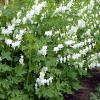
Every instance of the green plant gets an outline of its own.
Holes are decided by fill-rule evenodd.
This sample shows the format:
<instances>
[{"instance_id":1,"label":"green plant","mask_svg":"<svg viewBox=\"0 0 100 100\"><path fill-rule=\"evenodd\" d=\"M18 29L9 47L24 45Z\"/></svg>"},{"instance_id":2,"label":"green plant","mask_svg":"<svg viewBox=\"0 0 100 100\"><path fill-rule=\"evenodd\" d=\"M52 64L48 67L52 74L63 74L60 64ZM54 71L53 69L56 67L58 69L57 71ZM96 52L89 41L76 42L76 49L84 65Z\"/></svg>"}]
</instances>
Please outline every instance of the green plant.
<instances>
[{"instance_id":1,"label":"green plant","mask_svg":"<svg viewBox=\"0 0 100 100\"><path fill-rule=\"evenodd\" d=\"M73 94L73 89L77 90L83 87L80 86L80 78L83 76L87 76L87 70L94 68L98 64L98 60L100 53L96 50L96 41L97 39L93 37L99 34L99 18L97 17L100 9L98 0L87 2L81 2L72 0L65 1L67 0L60 1L57 3L53 0L48 1L40 0L27 0L27 1L23 0L7 6L1 6L0 25L0 54L0 99L11 100L37 100L41 99L46 100L56 99L59 100L63 100L63 93ZM98 11L94 11L98 8ZM94 27L97 26L97 28Z\"/></svg>"},{"instance_id":2,"label":"green plant","mask_svg":"<svg viewBox=\"0 0 100 100\"><path fill-rule=\"evenodd\" d=\"M96 92L94 93L91 92L90 96L90 100L100 100L100 83L96 89L95 88Z\"/></svg>"}]
</instances>

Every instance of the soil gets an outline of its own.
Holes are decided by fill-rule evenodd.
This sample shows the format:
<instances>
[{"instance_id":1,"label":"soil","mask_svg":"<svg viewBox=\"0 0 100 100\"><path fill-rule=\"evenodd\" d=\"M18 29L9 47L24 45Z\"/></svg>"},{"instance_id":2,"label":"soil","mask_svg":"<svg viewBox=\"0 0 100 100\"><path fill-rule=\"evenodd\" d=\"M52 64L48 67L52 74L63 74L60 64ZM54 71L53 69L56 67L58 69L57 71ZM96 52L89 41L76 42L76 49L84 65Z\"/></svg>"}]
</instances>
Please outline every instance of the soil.
<instances>
[{"instance_id":1,"label":"soil","mask_svg":"<svg viewBox=\"0 0 100 100\"><path fill-rule=\"evenodd\" d=\"M0 5L1 4L5 5L5 2L4 1L0 1Z\"/></svg>"},{"instance_id":2,"label":"soil","mask_svg":"<svg viewBox=\"0 0 100 100\"><path fill-rule=\"evenodd\" d=\"M92 76L91 78L85 78L81 81L81 85L85 88L83 89L81 89L73 92L75 93L72 95L68 95L66 94L64 95L65 99L63 100L90 100L90 94L91 92L95 93L96 92L95 88L97 87L100 82L100 69L99 68L95 69L90 72Z\"/></svg>"}]
</instances>

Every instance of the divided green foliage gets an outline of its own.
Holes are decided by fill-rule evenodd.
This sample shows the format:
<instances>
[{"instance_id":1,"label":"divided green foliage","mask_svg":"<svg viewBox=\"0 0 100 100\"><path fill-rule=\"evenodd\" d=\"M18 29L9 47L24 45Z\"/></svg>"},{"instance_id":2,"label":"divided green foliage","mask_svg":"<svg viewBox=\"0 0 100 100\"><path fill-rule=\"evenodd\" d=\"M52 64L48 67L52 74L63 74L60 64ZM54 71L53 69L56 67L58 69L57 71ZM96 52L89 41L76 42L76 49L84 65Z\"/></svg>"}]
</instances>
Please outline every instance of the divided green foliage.
<instances>
[{"instance_id":1,"label":"divided green foliage","mask_svg":"<svg viewBox=\"0 0 100 100\"><path fill-rule=\"evenodd\" d=\"M88 69L90 70L98 65L100 68L100 33L99 29L100 27L100 17L99 19L100 11L100 7L99 9L100 4L99 0L89 0L91 1L83 0L27 0L21 0L12 3L7 6L0 5L0 100L64 100L63 93L73 94L73 89L77 90L83 88L80 84L80 82L83 76L89 77Z\"/></svg>"}]
</instances>

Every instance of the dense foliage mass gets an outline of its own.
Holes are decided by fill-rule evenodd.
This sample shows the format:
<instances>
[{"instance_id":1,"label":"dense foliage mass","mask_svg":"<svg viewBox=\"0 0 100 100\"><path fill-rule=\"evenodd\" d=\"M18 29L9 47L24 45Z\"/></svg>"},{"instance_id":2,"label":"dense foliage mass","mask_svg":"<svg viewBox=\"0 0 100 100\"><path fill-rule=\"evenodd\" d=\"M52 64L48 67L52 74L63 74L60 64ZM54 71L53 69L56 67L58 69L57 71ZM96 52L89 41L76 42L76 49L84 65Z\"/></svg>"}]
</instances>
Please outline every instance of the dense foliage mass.
<instances>
[{"instance_id":1,"label":"dense foliage mass","mask_svg":"<svg viewBox=\"0 0 100 100\"><path fill-rule=\"evenodd\" d=\"M100 0L62 0L56 1L58 0L23 0L18 2L13 5L13 4L6 6L0 6L0 53L0 100L43 100L63 100L63 93L71 94L73 89L80 89L79 81L82 76L88 76L88 70L96 67L100 67L100 51L99 53L100 47L100 7Z\"/></svg>"}]
</instances>

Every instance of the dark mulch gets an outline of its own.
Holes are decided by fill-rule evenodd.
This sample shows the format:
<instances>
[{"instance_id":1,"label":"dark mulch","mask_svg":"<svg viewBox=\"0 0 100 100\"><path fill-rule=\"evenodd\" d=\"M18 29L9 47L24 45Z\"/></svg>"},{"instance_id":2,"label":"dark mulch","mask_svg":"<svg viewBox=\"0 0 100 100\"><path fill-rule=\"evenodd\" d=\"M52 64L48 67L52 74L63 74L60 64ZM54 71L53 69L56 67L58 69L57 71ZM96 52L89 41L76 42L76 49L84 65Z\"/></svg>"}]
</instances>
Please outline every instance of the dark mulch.
<instances>
[{"instance_id":1,"label":"dark mulch","mask_svg":"<svg viewBox=\"0 0 100 100\"><path fill-rule=\"evenodd\" d=\"M97 87L100 82L100 69L98 68L91 71L91 73L92 77L90 78L86 78L81 81L81 84L84 88L85 89L81 89L73 92L75 93L72 95L70 95L64 94L65 100L90 100L90 93L92 92L96 92L95 88Z\"/></svg>"}]
</instances>

